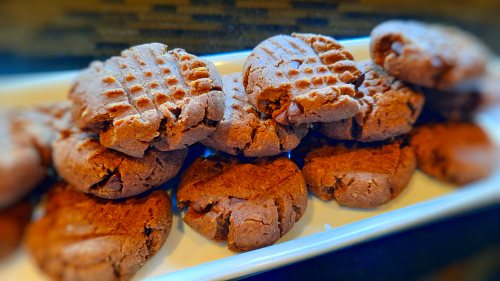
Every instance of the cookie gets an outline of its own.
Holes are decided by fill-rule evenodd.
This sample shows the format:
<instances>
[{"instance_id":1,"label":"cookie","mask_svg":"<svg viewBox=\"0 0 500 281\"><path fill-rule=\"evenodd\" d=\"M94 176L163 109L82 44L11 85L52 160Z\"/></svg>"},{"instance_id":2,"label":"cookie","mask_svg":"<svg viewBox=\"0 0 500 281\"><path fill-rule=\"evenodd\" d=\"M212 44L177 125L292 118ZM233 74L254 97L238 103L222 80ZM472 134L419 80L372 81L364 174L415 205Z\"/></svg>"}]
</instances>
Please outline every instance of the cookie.
<instances>
[{"instance_id":1,"label":"cookie","mask_svg":"<svg viewBox=\"0 0 500 281\"><path fill-rule=\"evenodd\" d=\"M226 98L226 109L223 119L218 123L215 131L205 139L201 141L202 144L222 151L234 155L242 153L248 157L258 157L271 156L294 149L300 142L300 141L307 133L309 125L307 123L296 126L279 124L273 119L258 112L250 103L242 83L242 77L241 73L235 73L222 76Z\"/></svg>"},{"instance_id":2,"label":"cookie","mask_svg":"<svg viewBox=\"0 0 500 281\"><path fill-rule=\"evenodd\" d=\"M323 200L336 200L339 205L361 208L371 208L383 205L395 198L406 188L416 167L416 157L410 146L401 146L398 142L382 143L351 143L333 142L328 145L313 150L306 155L303 173L309 190Z\"/></svg>"},{"instance_id":3,"label":"cookie","mask_svg":"<svg viewBox=\"0 0 500 281\"><path fill-rule=\"evenodd\" d=\"M65 102L53 102L43 103L38 105L32 109L23 110L19 117L21 121L26 126L25 131L27 132L37 148L42 158L42 162L46 166L52 165L52 149L51 145L54 140L58 138L62 129L66 128L71 120L69 112L72 103L64 101Z\"/></svg>"},{"instance_id":4,"label":"cookie","mask_svg":"<svg viewBox=\"0 0 500 281\"><path fill-rule=\"evenodd\" d=\"M172 201L166 192L162 190L156 190L146 196L129 198L123 201L112 201L101 199L74 190L62 183L50 191L45 214L40 220L32 223L28 228L25 240L27 247L42 270L52 278L56 280L129 280L146 261L153 256L164 244L170 232L172 225Z\"/></svg>"},{"instance_id":5,"label":"cookie","mask_svg":"<svg viewBox=\"0 0 500 281\"><path fill-rule=\"evenodd\" d=\"M433 89L425 88L421 88L421 92L424 94L426 101L423 107L422 112L416 123L420 125L428 123L438 122L453 121L458 122L471 121L474 115L485 102L483 95L478 92L466 93L456 93L440 91Z\"/></svg>"},{"instance_id":6,"label":"cookie","mask_svg":"<svg viewBox=\"0 0 500 281\"><path fill-rule=\"evenodd\" d=\"M363 61L359 63L358 67L363 73L356 83L357 101L359 104L359 110L353 117L339 121L317 124L323 134L331 138L341 140L353 140L365 142L379 141L389 139L396 136L407 133L412 129L424 105L424 96L420 93L413 90L402 82L389 75L379 66L370 61Z\"/></svg>"},{"instance_id":7,"label":"cookie","mask_svg":"<svg viewBox=\"0 0 500 281\"><path fill-rule=\"evenodd\" d=\"M180 210L189 207L182 221L204 236L218 242L227 241L227 245L230 250L240 252L253 250L271 245L287 233L306 211L308 195L304 179L301 172L295 164L287 158L282 157L272 160L261 159L257 162L251 163L241 163L235 158L223 158L216 156L206 158L198 158L183 174L177 192L177 205Z\"/></svg>"},{"instance_id":8,"label":"cookie","mask_svg":"<svg viewBox=\"0 0 500 281\"><path fill-rule=\"evenodd\" d=\"M341 45L331 37L311 34L292 34L292 36L280 35L269 38L258 45L252 52L245 62L243 69L243 84L251 102L259 112L272 116L278 123L285 124L292 123L296 125L311 122L329 122L345 119L353 116L357 111L359 106L354 98L354 85L348 84L356 81L361 72L357 68L353 56Z\"/></svg>"},{"instance_id":9,"label":"cookie","mask_svg":"<svg viewBox=\"0 0 500 281\"><path fill-rule=\"evenodd\" d=\"M51 111L44 107L25 109L6 109L0 111L0 179L0 209L4 208L11 204L15 203L32 190L46 177L48 168L51 164L51 156L50 143L57 136L57 132L53 127L58 120L57 110L66 105L57 103L49 105L54 109Z\"/></svg>"},{"instance_id":10,"label":"cookie","mask_svg":"<svg viewBox=\"0 0 500 281\"><path fill-rule=\"evenodd\" d=\"M444 91L469 91L471 87L475 88L474 81L483 75L486 64L491 55L487 47L471 34L456 28L438 25L421 23L416 21L404 21L395 20L382 23L373 29L371 33L370 50L371 56L375 63L381 66L390 74L403 81L430 88L434 88Z\"/></svg>"},{"instance_id":11,"label":"cookie","mask_svg":"<svg viewBox=\"0 0 500 281\"><path fill-rule=\"evenodd\" d=\"M216 125L224 115L224 97L221 78L213 63L185 52L182 48L166 51L167 45L152 43L133 47L122 52L121 56L112 57L104 62L96 61L78 75L70 92L70 97L73 101L72 114L77 127L93 134L98 134L101 145L135 157L142 157L149 146L164 151L181 149L203 139L214 131Z\"/></svg>"},{"instance_id":12,"label":"cookie","mask_svg":"<svg viewBox=\"0 0 500 281\"><path fill-rule=\"evenodd\" d=\"M481 179L490 175L493 171L498 162L499 157L497 149L489 138L481 128L473 123L461 122L445 122L447 123L431 124L415 128L411 134L410 143L416 154L418 162L418 168L427 174L441 180L459 185L463 185Z\"/></svg>"},{"instance_id":13,"label":"cookie","mask_svg":"<svg viewBox=\"0 0 500 281\"><path fill-rule=\"evenodd\" d=\"M170 151L160 151L155 148L151 148L146 151L142 158L136 158L102 146L97 139L93 138L90 134L74 129L72 132L53 142L54 165L59 175L76 189L102 198L117 199L137 195L162 184L173 178L179 171L188 152L188 148Z\"/></svg>"},{"instance_id":14,"label":"cookie","mask_svg":"<svg viewBox=\"0 0 500 281\"><path fill-rule=\"evenodd\" d=\"M30 203L27 199L10 207L1 211L0 212L0 259L7 256L11 253L16 250L20 243L26 226L30 220L31 216L32 208Z\"/></svg>"}]
</instances>

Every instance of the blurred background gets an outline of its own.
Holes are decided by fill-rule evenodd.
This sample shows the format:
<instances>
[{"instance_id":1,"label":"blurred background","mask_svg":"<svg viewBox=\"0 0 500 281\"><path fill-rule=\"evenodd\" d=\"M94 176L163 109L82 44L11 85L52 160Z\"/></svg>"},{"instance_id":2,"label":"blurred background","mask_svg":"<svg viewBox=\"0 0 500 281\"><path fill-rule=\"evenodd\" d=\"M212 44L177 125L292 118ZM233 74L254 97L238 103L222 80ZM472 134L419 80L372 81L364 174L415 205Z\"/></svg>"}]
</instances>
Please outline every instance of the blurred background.
<instances>
[{"instance_id":1,"label":"blurred background","mask_svg":"<svg viewBox=\"0 0 500 281\"><path fill-rule=\"evenodd\" d=\"M170 48L181 47L194 54L201 55L252 49L256 44L273 35L300 32L322 33L338 39L368 36L372 28L380 22L390 19L411 19L455 25L472 32L485 41L495 52L500 53L500 0L414 0L406 1L390 0L300 1L278 0L193 0L189 1L165 0L97 0L75 1L51 0L0 0L0 74L76 69L86 67L90 61L118 54L121 50L137 44L155 41L168 44Z\"/></svg>"}]
</instances>

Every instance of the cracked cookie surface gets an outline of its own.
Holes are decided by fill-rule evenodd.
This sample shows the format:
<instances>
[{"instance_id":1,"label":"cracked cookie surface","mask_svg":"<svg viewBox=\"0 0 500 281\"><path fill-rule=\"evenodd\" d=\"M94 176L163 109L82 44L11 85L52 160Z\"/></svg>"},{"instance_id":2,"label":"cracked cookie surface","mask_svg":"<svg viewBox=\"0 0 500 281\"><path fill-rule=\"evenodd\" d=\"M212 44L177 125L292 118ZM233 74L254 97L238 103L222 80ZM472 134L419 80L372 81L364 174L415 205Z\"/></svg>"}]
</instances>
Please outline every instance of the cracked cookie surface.
<instances>
[{"instance_id":1,"label":"cracked cookie surface","mask_svg":"<svg viewBox=\"0 0 500 281\"><path fill-rule=\"evenodd\" d=\"M463 185L486 177L492 173L495 167L499 162L499 152L482 128L472 123L466 122L445 122L447 123L432 124L421 126L416 128L411 132L410 143L417 156L418 168L427 174L441 180L461 185Z\"/></svg>"},{"instance_id":2,"label":"cracked cookie surface","mask_svg":"<svg viewBox=\"0 0 500 281\"><path fill-rule=\"evenodd\" d=\"M151 148L146 151L142 158L136 158L103 146L89 134L74 129L53 143L54 165L59 175L79 191L92 194L101 198L116 199L137 195L168 181L177 175L187 155L188 148L170 151L160 151L155 148Z\"/></svg>"},{"instance_id":3,"label":"cracked cookie surface","mask_svg":"<svg viewBox=\"0 0 500 281\"><path fill-rule=\"evenodd\" d=\"M307 123L296 126L279 124L274 119L266 117L255 109L250 103L242 83L242 73L234 73L222 76L226 101L226 107L224 116L221 121L217 125L216 130L209 136L201 141L202 144L225 152L234 155L241 153L248 157L260 157L277 155L282 152L289 151L295 148L306 134L308 130L309 124Z\"/></svg>"},{"instance_id":4,"label":"cracked cookie surface","mask_svg":"<svg viewBox=\"0 0 500 281\"><path fill-rule=\"evenodd\" d=\"M57 135L55 128L57 121L60 117L60 111L69 108L69 104L63 103L52 103L29 109L6 109L0 111L0 179L0 209L14 203L30 192L46 177L48 168L52 163L50 144Z\"/></svg>"},{"instance_id":5,"label":"cracked cookie surface","mask_svg":"<svg viewBox=\"0 0 500 281\"><path fill-rule=\"evenodd\" d=\"M241 163L235 158L226 158L218 156L213 156L206 158L198 158L183 174L177 192L177 205L180 210L189 207L182 221L204 236L218 242L227 241L227 245L230 250L240 252L253 250L271 245L288 232L304 213L307 206L307 189L301 172L295 164L287 158L279 158L272 160L261 159L253 163Z\"/></svg>"},{"instance_id":6,"label":"cracked cookie surface","mask_svg":"<svg viewBox=\"0 0 500 281\"><path fill-rule=\"evenodd\" d=\"M385 22L374 28L371 33L370 50L371 56L375 63L381 66L390 74L403 81L430 88L434 88L444 91L467 91L469 87L474 85L474 81L484 73L486 64L491 56L490 52L486 46L471 34L456 28L422 23L415 21L401 21L396 20Z\"/></svg>"},{"instance_id":7,"label":"cracked cookie surface","mask_svg":"<svg viewBox=\"0 0 500 281\"><path fill-rule=\"evenodd\" d=\"M285 124L291 123L298 124L313 122L329 122L348 118L354 115L358 109L358 105L354 99L354 86L349 84L356 81L360 73L356 66L353 56L341 45L331 37L311 34L292 34L292 36L280 35L268 39L259 44L252 52L245 62L243 69L243 83L251 103L261 112L274 118L278 123Z\"/></svg>"},{"instance_id":8,"label":"cracked cookie surface","mask_svg":"<svg viewBox=\"0 0 500 281\"><path fill-rule=\"evenodd\" d=\"M221 78L213 63L185 52L182 48L166 51L167 46L159 43L152 43L132 47L122 52L121 56L112 57L104 62L96 61L79 74L70 91L70 97L73 101L72 114L77 127L85 131L99 135L100 142L103 146L114 149L135 157L142 157L148 147L155 147L163 151L181 149L206 137L211 133L224 114L224 96Z\"/></svg>"},{"instance_id":9,"label":"cracked cookie surface","mask_svg":"<svg viewBox=\"0 0 500 281\"><path fill-rule=\"evenodd\" d=\"M379 66L370 61L361 61L357 67L363 72L356 84L357 100L359 104L359 111L351 118L338 121L318 124L322 133L331 138L341 140L353 140L367 142L386 140L399 135L407 133L412 129L414 124L419 116L423 106L425 98L422 94L414 91L402 82L389 75Z\"/></svg>"},{"instance_id":10,"label":"cracked cookie surface","mask_svg":"<svg viewBox=\"0 0 500 281\"><path fill-rule=\"evenodd\" d=\"M361 208L371 208L383 205L395 198L406 188L416 167L416 157L410 146L401 147L398 142L387 143L353 143L331 142L319 148L314 149L306 155L303 171L304 177L310 191L323 200L336 200L339 205Z\"/></svg>"},{"instance_id":11,"label":"cracked cookie surface","mask_svg":"<svg viewBox=\"0 0 500 281\"><path fill-rule=\"evenodd\" d=\"M157 190L143 197L134 197L120 202L101 199L74 190L62 182L56 187L50 191L45 214L40 220L34 222L29 226L25 240L29 250L43 271L56 280L129 280L144 263L156 253L163 245L170 232L172 225L172 201L166 192L162 190Z\"/></svg>"}]
</instances>

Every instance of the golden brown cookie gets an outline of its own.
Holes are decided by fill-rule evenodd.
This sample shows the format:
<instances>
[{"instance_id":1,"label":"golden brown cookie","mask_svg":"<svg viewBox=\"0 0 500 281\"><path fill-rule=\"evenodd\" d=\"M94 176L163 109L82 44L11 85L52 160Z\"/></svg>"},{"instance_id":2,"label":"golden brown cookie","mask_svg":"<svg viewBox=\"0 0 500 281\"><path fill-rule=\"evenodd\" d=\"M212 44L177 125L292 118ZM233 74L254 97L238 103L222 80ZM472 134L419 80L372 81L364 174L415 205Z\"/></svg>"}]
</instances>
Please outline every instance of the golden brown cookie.
<instances>
[{"instance_id":1,"label":"golden brown cookie","mask_svg":"<svg viewBox=\"0 0 500 281\"><path fill-rule=\"evenodd\" d=\"M416 168L416 160L415 155L410 146L402 146L398 142L382 143L373 143L367 144L351 142L347 143L338 142L314 149L306 156L303 172L309 190L323 200L336 200L338 204L349 207L368 208L377 207L385 204L399 195L407 186Z\"/></svg>"},{"instance_id":2,"label":"golden brown cookie","mask_svg":"<svg viewBox=\"0 0 500 281\"><path fill-rule=\"evenodd\" d=\"M87 193L103 198L112 199L124 198L137 195L168 181L177 175L188 152L188 148L170 151L160 151L155 148L151 148L146 151L142 158L136 158L102 146L99 141L87 133L83 133L77 130L60 139L53 142L54 165L59 175L78 190Z\"/></svg>"},{"instance_id":3,"label":"golden brown cookie","mask_svg":"<svg viewBox=\"0 0 500 281\"><path fill-rule=\"evenodd\" d=\"M104 62L94 62L79 74L71 89L70 97L73 101L72 114L78 128L98 135L101 145L135 157L142 157L148 147L155 147L162 151L181 149L203 139L211 133L224 114L224 97L220 75L212 62L187 53L181 49L175 49L167 52L167 45L152 43L132 47L122 52L121 56L115 56Z\"/></svg>"},{"instance_id":4,"label":"golden brown cookie","mask_svg":"<svg viewBox=\"0 0 500 281\"><path fill-rule=\"evenodd\" d=\"M21 121L16 117L17 113L13 111L0 111L0 179L0 209L14 203L28 193L46 177L47 167L42 165L43 161L41 156L36 146L26 134L25 127Z\"/></svg>"},{"instance_id":5,"label":"golden brown cookie","mask_svg":"<svg viewBox=\"0 0 500 281\"><path fill-rule=\"evenodd\" d=\"M359 111L351 118L333 122L318 124L322 133L331 138L341 140L354 140L366 142L379 141L389 139L396 136L407 133L412 129L424 105L424 96L420 93L413 90L402 82L389 75L379 66L370 61L363 61L359 63L358 67L363 73L356 83L357 102L359 103Z\"/></svg>"},{"instance_id":6,"label":"golden brown cookie","mask_svg":"<svg viewBox=\"0 0 500 281\"><path fill-rule=\"evenodd\" d=\"M180 210L188 206L187 212L183 219L185 223L204 236L217 242L226 241L230 250L240 252L253 250L271 245L287 233L305 212L307 205L307 189L301 172L295 164L287 158L282 157L272 160L261 159L257 162L251 163L241 163L235 158L223 158L216 156L206 158L198 158L183 174L177 192L177 205Z\"/></svg>"},{"instance_id":7,"label":"golden brown cookie","mask_svg":"<svg viewBox=\"0 0 500 281\"><path fill-rule=\"evenodd\" d=\"M31 204L27 199L6 209L0 211L0 259L8 255L14 251L19 245L21 241L23 236L24 230L31 218L32 208Z\"/></svg>"},{"instance_id":8,"label":"golden brown cookie","mask_svg":"<svg viewBox=\"0 0 500 281\"><path fill-rule=\"evenodd\" d=\"M424 172L440 180L462 185L484 178L491 174L498 162L499 157L497 149L489 138L480 127L472 123L462 122L463 123L451 122L446 123L432 124L415 128L411 134L410 143L416 154L418 162L418 168Z\"/></svg>"},{"instance_id":9,"label":"golden brown cookie","mask_svg":"<svg viewBox=\"0 0 500 281\"><path fill-rule=\"evenodd\" d=\"M53 139L57 137L58 133L55 128L56 124L61 117L60 112L68 108L68 103L53 103L34 108L26 109L6 109L0 111L0 209L16 202L35 188L46 177L48 168L52 163L50 145Z\"/></svg>"},{"instance_id":10,"label":"golden brown cookie","mask_svg":"<svg viewBox=\"0 0 500 281\"><path fill-rule=\"evenodd\" d=\"M49 194L45 215L38 221L32 222L28 229L25 242L39 266L52 278L56 280L129 280L145 262L155 254L163 245L170 232L172 225L172 206L171 199L164 190L156 190L146 196L129 198L120 202L101 199L76 191L60 182Z\"/></svg>"},{"instance_id":11,"label":"golden brown cookie","mask_svg":"<svg viewBox=\"0 0 500 281\"><path fill-rule=\"evenodd\" d=\"M478 39L471 34L457 28L423 23L415 21L403 21L395 20L382 23L373 29L371 33L370 54L375 63L381 66L390 74L403 81L430 88L434 88L444 91L470 91L469 86L474 87L474 82L484 74L486 64L492 55L487 47Z\"/></svg>"},{"instance_id":12,"label":"golden brown cookie","mask_svg":"<svg viewBox=\"0 0 500 281\"><path fill-rule=\"evenodd\" d=\"M353 116L358 111L358 105L354 98L354 86L346 83L351 83L357 80L360 74L353 57L344 47L331 37L311 34L292 34L292 36L282 35L275 36L264 41L257 46L246 60L243 70L243 84L251 102L259 112L272 116L278 123L285 124L292 123L296 125L311 122L329 122L345 119Z\"/></svg>"},{"instance_id":13,"label":"golden brown cookie","mask_svg":"<svg viewBox=\"0 0 500 281\"><path fill-rule=\"evenodd\" d=\"M424 95L426 100L421 113L416 123L419 125L430 123L450 121L461 122L468 122L472 121L473 117L478 110L486 101L483 97L483 95L477 92L467 93L456 93L439 91L434 89L421 88L421 91Z\"/></svg>"},{"instance_id":14,"label":"golden brown cookie","mask_svg":"<svg viewBox=\"0 0 500 281\"><path fill-rule=\"evenodd\" d=\"M250 103L242 83L242 77L241 73L235 73L222 76L226 98L226 107L224 116L220 123L218 123L215 131L201 142L204 145L235 155L242 153L248 157L258 157L271 156L294 149L306 134L308 130L309 124L307 123L296 126L279 124L275 120L264 115L257 111Z\"/></svg>"}]
</instances>

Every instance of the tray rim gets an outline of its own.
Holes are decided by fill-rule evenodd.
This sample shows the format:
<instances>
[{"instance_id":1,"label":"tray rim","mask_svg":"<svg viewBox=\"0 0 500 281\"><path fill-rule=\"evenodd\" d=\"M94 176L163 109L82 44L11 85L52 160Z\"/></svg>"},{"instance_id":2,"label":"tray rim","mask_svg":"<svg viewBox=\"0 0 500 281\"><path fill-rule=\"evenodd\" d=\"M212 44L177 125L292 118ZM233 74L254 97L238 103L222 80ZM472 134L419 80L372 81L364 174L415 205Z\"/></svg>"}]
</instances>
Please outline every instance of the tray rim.
<instances>
[{"instance_id":1,"label":"tray rim","mask_svg":"<svg viewBox=\"0 0 500 281\"><path fill-rule=\"evenodd\" d=\"M379 238L385 235L396 233L416 227L481 207L500 203L500 169L497 169L491 177L465 186L444 195L422 202L325 231L267 247L183 269L166 274L146 279L151 281L170 280L228 280L256 274L301 261L324 254L345 248L355 244Z\"/></svg>"}]
</instances>

